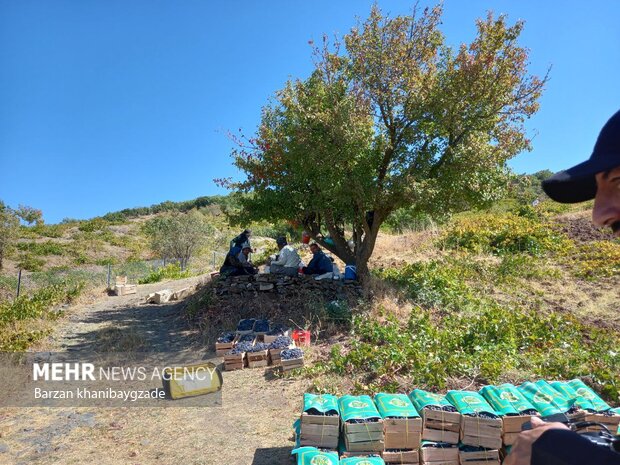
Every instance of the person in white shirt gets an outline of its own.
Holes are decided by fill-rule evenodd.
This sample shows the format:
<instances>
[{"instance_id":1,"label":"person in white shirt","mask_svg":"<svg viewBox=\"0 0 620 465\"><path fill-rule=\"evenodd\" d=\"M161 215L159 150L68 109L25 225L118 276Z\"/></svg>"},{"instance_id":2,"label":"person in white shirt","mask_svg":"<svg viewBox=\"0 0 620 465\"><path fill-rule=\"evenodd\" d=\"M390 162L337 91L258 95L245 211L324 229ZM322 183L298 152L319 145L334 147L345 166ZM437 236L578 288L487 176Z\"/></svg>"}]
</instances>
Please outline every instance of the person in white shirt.
<instances>
[{"instance_id":1,"label":"person in white shirt","mask_svg":"<svg viewBox=\"0 0 620 465\"><path fill-rule=\"evenodd\" d=\"M268 264L270 268L270 273L291 276L297 276L301 260L299 255L295 248L287 244L286 238L282 237L277 237L276 242L280 252L279 253L275 260L271 260Z\"/></svg>"}]
</instances>

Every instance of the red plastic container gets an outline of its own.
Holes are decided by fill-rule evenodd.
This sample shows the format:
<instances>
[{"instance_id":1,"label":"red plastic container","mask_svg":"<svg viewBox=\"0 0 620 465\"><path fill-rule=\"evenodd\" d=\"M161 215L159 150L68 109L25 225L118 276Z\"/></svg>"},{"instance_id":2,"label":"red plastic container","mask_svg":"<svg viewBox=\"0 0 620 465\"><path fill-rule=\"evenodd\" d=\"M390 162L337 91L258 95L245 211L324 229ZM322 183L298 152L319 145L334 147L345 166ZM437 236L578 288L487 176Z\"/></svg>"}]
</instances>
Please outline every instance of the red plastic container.
<instances>
[{"instance_id":1,"label":"red plastic container","mask_svg":"<svg viewBox=\"0 0 620 465\"><path fill-rule=\"evenodd\" d=\"M310 346L311 338L310 331L306 330L303 330L295 329L292 334L292 338L295 342L297 346Z\"/></svg>"},{"instance_id":2,"label":"red plastic container","mask_svg":"<svg viewBox=\"0 0 620 465\"><path fill-rule=\"evenodd\" d=\"M305 231L303 231L302 234L302 243L305 244L309 244L311 238L310 234Z\"/></svg>"}]
</instances>

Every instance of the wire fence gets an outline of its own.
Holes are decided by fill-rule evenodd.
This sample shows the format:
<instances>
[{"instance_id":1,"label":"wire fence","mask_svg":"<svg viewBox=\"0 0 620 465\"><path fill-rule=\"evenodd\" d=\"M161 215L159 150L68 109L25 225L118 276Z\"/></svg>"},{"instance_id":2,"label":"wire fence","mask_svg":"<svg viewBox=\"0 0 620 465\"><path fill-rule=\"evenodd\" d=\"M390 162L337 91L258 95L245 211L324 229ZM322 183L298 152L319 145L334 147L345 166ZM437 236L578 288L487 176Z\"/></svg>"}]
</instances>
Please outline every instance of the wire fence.
<instances>
[{"instance_id":1,"label":"wire fence","mask_svg":"<svg viewBox=\"0 0 620 465\"><path fill-rule=\"evenodd\" d=\"M84 283L87 287L103 289L107 287L114 286L117 276L126 276L128 283L137 284L159 269L173 262L160 259L152 260L132 261L121 264L99 265L83 265L56 267L43 271L34 272L23 270L18 270L13 273L5 273L0 275L0 301L12 300L20 295L29 295L44 287L66 283L71 284ZM188 267L189 275L197 275L210 272L219 269L227 253L220 251L211 251L204 255L192 258Z\"/></svg>"}]
</instances>

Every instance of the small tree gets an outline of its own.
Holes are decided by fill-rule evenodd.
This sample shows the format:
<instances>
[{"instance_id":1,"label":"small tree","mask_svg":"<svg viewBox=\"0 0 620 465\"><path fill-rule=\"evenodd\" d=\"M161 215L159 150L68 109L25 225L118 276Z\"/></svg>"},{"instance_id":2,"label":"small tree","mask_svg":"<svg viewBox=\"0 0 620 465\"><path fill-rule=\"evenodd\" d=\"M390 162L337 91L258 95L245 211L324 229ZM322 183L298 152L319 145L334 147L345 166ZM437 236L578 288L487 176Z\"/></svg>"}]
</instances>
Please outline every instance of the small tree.
<instances>
[{"instance_id":1,"label":"small tree","mask_svg":"<svg viewBox=\"0 0 620 465\"><path fill-rule=\"evenodd\" d=\"M316 50L317 66L309 80L290 82L276 96L275 102L264 109L256 137L238 139L241 146L233 151L234 164L247 175L244 181L227 185L249 195L240 197L242 219L298 220L320 244L348 263L356 264L361 278L368 276L367 264L374 248L379 228L393 210L407 206L431 216L488 204L501 196L510 175L505 162L530 146L523 122L535 113L545 80L527 74L528 51L516 43L524 25L521 21L510 27L503 16L478 21L478 36L468 45L462 44L456 52L446 45L439 29L441 8L426 9L420 14L387 18L374 6L368 19L344 37L345 50L325 44Z\"/></svg>"},{"instance_id":2,"label":"small tree","mask_svg":"<svg viewBox=\"0 0 620 465\"><path fill-rule=\"evenodd\" d=\"M207 223L204 216L195 210L187 213L168 213L148 221L145 227L146 232L150 239L151 247L161 258L177 260L184 271L190 260L205 243L212 229Z\"/></svg>"},{"instance_id":3,"label":"small tree","mask_svg":"<svg viewBox=\"0 0 620 465\"><path fill-rule=\"evenodd\" d=\"M19 219L15 211L9 207L2 201L0 199L0 271L3 267L3 261L11 251L18 236L19 228Z\"/></svg>"},{"instance_id":4,"label":"small tree","mask_svg":"<svg viewBox=\"0 0 620 465\"><path fill-rule=\"evenodd\" d=\"M34 223L38 226L43 224L42 211L29 206L23 205L20 204L15 212L17 216L30 225L30 224Z\"/></svg>"}]
</instances>

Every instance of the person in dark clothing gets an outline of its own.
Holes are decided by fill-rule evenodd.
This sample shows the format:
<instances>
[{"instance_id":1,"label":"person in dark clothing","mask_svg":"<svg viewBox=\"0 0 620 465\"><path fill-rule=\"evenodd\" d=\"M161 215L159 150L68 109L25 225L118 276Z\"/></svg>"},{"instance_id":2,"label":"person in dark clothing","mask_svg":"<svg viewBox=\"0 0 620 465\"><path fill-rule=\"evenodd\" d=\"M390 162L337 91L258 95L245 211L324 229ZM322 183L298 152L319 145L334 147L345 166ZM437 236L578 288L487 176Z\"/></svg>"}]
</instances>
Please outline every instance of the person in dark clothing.
<instances>
[{"instance_id":1,"label":"person in dark clothing","mask_svg":"<svg viewBox=\"0 0 620 465\"><path fill-rule=\"evenodd\" d=\"M532 417L532 430L522 432L518 437L510 453L502 464L507 465L620 465L620 453L594 444L577 433L572 431L565 425L561 423L547 423L536 417Z\"/></svg>"},{"instance_id":2,"label":"person in dark clothing","mask_svg":"<svg viewBox=\"0 0 620 465\"><path fill-rule=\"evenodd\" d=\"M220 274L227 277L232 276L251 275L256 273L256 270L251 263L245 263L240 260L239 256L242 252L242 248L234 245L230 250L226 256L223 264L220 269Z\"/></svg>"},{"instance_id":3,"label":"person in dark clothing","mask_svg":"<svg viewBox=\"0 0 620 465\"><path fill-rule=\"evenodd\" d=\"M244 246L251 247L250 240L250 239L252 232L250 229L245 229L244 231L237 236L231 241L230 248L237 247L243 248Z\"/></svg>"},{"instance_id":4,"label":"person in dark clothing","mask_svg":"<svg viewBox=\"0 0 620 465\"><path fill-rule=\"evenodd\" d=\"M594 199L592 218L594 225L601 227L610 227L615 237L620 237L620 111L611 117L600 132L590 159L567 170L557 173L542 183L542 187L548 196L561 203L575 203ZM546 423L537 418L532 418L532 430L520 433L510 453L503 465L620 465L620 453L592 443L561 423Z\"/></svg>"},{"instance_id":5,"label":"person in dark clothing","mask_svg":"<svg viewBox=\"0 0 620 465\"><path fill-rule=\"evenodd\" d=\"M329 257L327 257L317 244L315 243L310 245L310 249L313 254L313 257L310 262L307 266L303 268L303 273L309 275L321 275L326 273L333 272L333 264Z\"/></svg>"}]
</instances>

